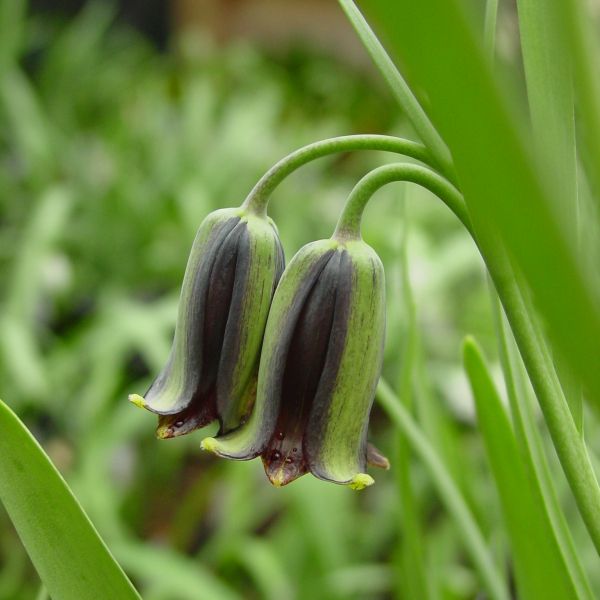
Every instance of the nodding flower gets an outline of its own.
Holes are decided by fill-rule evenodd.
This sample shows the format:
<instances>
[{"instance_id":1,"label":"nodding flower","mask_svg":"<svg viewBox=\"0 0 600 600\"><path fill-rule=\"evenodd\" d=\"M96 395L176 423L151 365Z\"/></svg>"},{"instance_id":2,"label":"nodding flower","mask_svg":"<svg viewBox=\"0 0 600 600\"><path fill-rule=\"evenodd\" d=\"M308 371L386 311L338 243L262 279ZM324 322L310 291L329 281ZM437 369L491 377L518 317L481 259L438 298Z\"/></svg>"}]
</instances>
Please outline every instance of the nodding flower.
<instances>
[{"instance_id":1,"label":"nodding flower","mask_svg":"<svg viewBox=\"0 0 600 600\"><path fill-rule=\"evenodd\" d=\"M166 365L143 397L136 394L129 396L133 403L159 415L158 438L170 438L185 434L216 420L220 422L220 433L226 433L238 427L249 415L255 398L257 370L263 336L272 297L284 267L284 255L277 231L271 219L238 208L218 210L208 215L198 229L187 264L179 303L177 323L171 352Z\"/></svg>"},{"instance_id":2,"label":"nodding flower","mask_svg":"<svg viewBox=\"0 0 600 600\"><path fill-rule=\"evenodd\" d=\"M266 328L259 369L256 402L250 418L235 431L203 440L201 447L225 458L247 460L261 456L268 479L278 488L309 472L321 479L361 489L374 482L366 472L367 463L388 469L389 463L367 440L369 416L381 368L385 327L385 290L383 265L374 250L360 239L349 239L335 236L331 239L314 242L302 248L292 260L284 272L273 299Z\"/></svg>"}]
</instances>

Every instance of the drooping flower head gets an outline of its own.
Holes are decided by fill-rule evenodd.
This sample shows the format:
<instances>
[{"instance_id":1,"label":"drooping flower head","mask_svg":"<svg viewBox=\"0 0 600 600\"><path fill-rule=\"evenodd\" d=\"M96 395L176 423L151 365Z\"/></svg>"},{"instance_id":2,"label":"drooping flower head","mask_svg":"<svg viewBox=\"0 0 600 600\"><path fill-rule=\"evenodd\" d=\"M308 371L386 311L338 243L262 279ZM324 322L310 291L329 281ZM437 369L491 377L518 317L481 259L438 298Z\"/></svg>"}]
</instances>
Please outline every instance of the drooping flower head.
<instances>
[{"instance_id":1,"label":"drooping flower head","mask_svg":"<svg viewBox=\"0 0 600 600\"><path fill-rule=\"evenodd\" d=\"M256 403L249 420L232 433L203 440L202 447L226 458L246 460L261 456L268 477L275 486L284 485L309 472L321 479L348 485L360 489L374 482L366 472L367 462L386 468L388 461L367 443L368 420L381 368L385 323L384 269L374 250L360 239L334 238L311 243L300 250L285 270L275 294L268 319L260 362Z\"/></svg>"},{"instance_id":2,"label":"drooping flower head","mask_svg":"<svg viewBox=\"0 0 600 600\"><path fill-rule=\"evenodd\" d=\"M284 266L283 250L274 224L270 219L238 208L217 210L206 217L198 229L188 261L181 292L174 340L168 362L144 396L130 395L130 401L159 415L158 437L167 438L182 435L218 419L223 433L236 429L249 413L255 398L257 369L264 330L272 297Z\"/></svg>"}]
</instances>

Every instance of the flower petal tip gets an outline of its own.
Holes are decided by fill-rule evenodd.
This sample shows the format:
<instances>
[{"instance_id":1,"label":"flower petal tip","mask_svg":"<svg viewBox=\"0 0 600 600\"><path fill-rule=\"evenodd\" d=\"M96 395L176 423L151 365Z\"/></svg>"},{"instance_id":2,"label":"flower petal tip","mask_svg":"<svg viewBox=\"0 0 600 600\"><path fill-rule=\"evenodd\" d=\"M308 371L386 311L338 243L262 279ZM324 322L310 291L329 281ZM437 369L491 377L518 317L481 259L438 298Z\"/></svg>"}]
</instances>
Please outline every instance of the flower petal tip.
<instances>
[{"instance_id":1,"label":"flower petal tip","mask_svg":"<svg viewBox=\"0 0 600 600\"><path fill-rule=\"evenodd\" d=\"M169 425L160 425L156 430L155 434L157 439L161 439L162 440L166 439L170 439L174 437L173 433L173 428Z\"/></svg>"},{"instance_id":2,"label":"flower petal tip","mask_svg":"<svg viewBox=\"0 0 600 600\"><path fill-rule=\"evenodd\" d=\"M280 488L286 485L288 482L285 477L283 472L280 470L281 471L277 471L277 473L273 475L268 477L272 485L276 488Z\"/></svg>"},{"instance_id":3,"label":"flower petal tip","mask_svg":"<svg viewBox=\"0 0 600 600\"><path fill-rule=\"evenodd\" d=\"M351 489L356 490L361 490L372 485L374 483L374 479L369 475L365 473L360 473L354 476L348 485Z\"/></svg>"},{"instance_id":4,"label":"flower petal tip","mask_svg":"<svg viewBox=\"0 0 600 600\"><path fill-rule=\"evenodd\" d=\"M386 470L390 470L390 462L388 458L378 449L374 445L369 443L367 446L367 464L371 466Z\"/></svg>"},{"instance_id":5,"label":"flower petal tip","mask_svg":"<svg viewBox=\"0 0 600 600\"><path fill-rule=\"evenodd\" d=\"M283 468L279 468L275 470L271 470L265 469L268 479L272 485L276 488L280 488L285 486L294 481L304 474L303 472L294 471L290 472Z\"/></svg>"},{"instance_id":6,"label":"flower petal tip","mask_svg":"<svg viewBox=\"0 0 600 600\"><path fill-rule=\"evenodd\" d=\"M129 402L130 402L139 408L146 408L146 404L143 397L137 394L130 394L128 397Z\"/></svg>"},{"instance_id":7,"label":"flower petal tip","mask_svg":"<svg viewBox=\"0 0 600 600\"><path fill-rule=\"evenodd\" d=\"M218 441L214 438L209 437L202 440L200 445L201 449L218 455Z\"/></svg>"}]
</instances>

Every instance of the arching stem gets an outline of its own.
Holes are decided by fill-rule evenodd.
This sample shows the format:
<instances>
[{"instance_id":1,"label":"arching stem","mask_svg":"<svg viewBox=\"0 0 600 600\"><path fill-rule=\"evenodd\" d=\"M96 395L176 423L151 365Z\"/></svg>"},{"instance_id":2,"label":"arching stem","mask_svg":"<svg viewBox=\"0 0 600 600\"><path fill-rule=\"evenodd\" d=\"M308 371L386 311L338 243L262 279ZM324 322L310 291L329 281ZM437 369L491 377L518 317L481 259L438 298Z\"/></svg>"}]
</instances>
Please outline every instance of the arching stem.
<instances>
[{"instance_id":1,"label":"arching stem","mask_svg":"<svg viewBox=\"0 0 600 600\"><path fill-rule=\"evenodd\" d=\"M429 168L405 163L396 163L377 168L370 172L359 181L350 194L338 222L334 235L337 238L351 239L360 238L360 229L362 217L366 205L375 192L385 185L394 182L406 181L415 183L427 189L440 198L460 220L471 233L471 225L465 203L459 191L443 177Z\"/></svg>"},{"instance_id":2,"label":"arching stem","mask_svg":"<svg viewBox=\"0 0 600 600\"><path fill-rule=\"evenodd\" d=\"M448 181L430 169L416 165L394 164L375 169L360 180L350 194L333 236L344 240L360 238L360 225L363 211L372 195L384 185L398 181L408 181L419 184L437 195L454 213L465 226L478 247L502 303L540 405L556 451L580 512L597 551L600 553L600 489L584 442L578 431L561 387L549 351L526 294L502 245L490 231L480 244L474 232L463 197Z\"/></svg>"},{"instance_id":3,"label":"arching stem","mask_svg":"<svg viewBox=\"0 0 600 600\"><path fill-rule=\"evenodd\" d=\"M282 181L293 172L302 166L316 159L338 153L362 150L372 150L389 152L411 157L430 166L435 164L428 150L420 143L392 136L367 134L369 135L360 135L341 136L316 142L299 149L282 159L267 171L250 192L242 206L246 209L258 214L265 214L271 194Z\"/></svg>"}]
</instances>

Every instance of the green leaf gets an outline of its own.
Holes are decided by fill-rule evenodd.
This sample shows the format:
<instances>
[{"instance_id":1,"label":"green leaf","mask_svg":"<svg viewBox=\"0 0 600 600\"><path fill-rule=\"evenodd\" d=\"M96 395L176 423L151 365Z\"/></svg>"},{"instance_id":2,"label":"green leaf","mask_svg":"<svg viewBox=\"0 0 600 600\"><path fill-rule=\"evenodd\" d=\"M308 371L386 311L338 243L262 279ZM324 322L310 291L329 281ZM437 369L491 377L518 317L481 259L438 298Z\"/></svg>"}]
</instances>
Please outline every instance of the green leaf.
<instances>
[{"instance_id":1,"label":"green leaf","mask_svg":"<svg viewBox=\"0 0 600 600\"><path fill-rule=\"evenodd\" d=\"M519 25L529 107L536 153L540 161L544 161L545 173L557 193L549 198L556 203L555 211L560 219L571 242L579 244L579 217L574 104L570 56L560 11L554 3L543 0L518 0ZM583 431L583 397L567 368L563 368L558 371L572 413L579 430Z\"/></svg>"},{"instance_id":2,"label":"green leaf","mask_svg":"<svg viewBox=\"0 0 600 600\"><path fill-rule=\"evenodd\" d=\"M518 0L519 27L526 80L527 94L537 158L545 163L545 173L552 181L557 193L549 198L557 202L556 210L572 240L576 240L577 216L577 195L575 119L571 66L565 43L565 37L559 11L553 3L542 0Z\"/></svg>"},{"instance_id":3,"label":"green leaf","mask_svg":"<svg viewBox=\"0 0 600 600\"><path fill-rule=\"evenodd\" d=\"M565 55L571 58L573 65L574 84L580 118L582 122L580 129L587 152L583 162L588 167L586 171L592 185L595 189L595 199L596 208L600 207L600 78L598 74L597 59L599 48L596 30L596 20L587 3L580 0L551 0L543 3L543 10L548 10L556 15L565 33Z\"/></svg>"},{"instance_id":4,"label":"green leaf","mask_svg":"<svg viewBox=\"0 0 600 600\"><path fill-rule=\"evenodd\" d=\"M492 227L522 270L532 290L536 305L544 317L561 353L585 384L591 401L600 407L600 372L597 361L600 351L600 315L596 293L576 254L554 212L551 181L540 176L530 155L531 151L498 84L494 79L482 48L456 0L423 0L419 2L388 2L384 0L369 0L394 47L404 60L416 83L422 87L430 99L432 120L450 148L478 238L487 260L491 260L498 244L486 229Z\"/></svg>"},{"instance_id":5,"label":"green leaf","mask_svg":"<svg viewBox=\"0 0 600 600\"><path fill-rule=\"evenodd\" d=\"M27 4L26 0L0 0L0 77L2 77L4 71L10 64L15 62L21 49Z\"/></svg>"},{"instance_id":6,"label":"green leaf","mask_svg":"<svg viewBox=\"0 0 600 600\"><path fill-rule=\"evenodd\" d=\"M454 173L451 157L447 147L417 99L355 4L352 0L339 0L339 3L373 61L388 84L395 98L403 108L409 121L430 151L440 167L446 175L452 178Z\"/></svg>"},{"instance_id":7,"label":"green leaf","mask_svg":"<svg viewBox=\"0 0 600 600\"><path fill-rule=\"evenodd\" d=\"M143 543L131 540L120 540L113 545L115 553L124 566L133 574L148 583L148 587L165 593L165 598L181 600L243 600L240 596L202 564L197 563L188 557L183 556L165 547L156 547L150 543ZM120 600L121 596L115 596L112 600Z\"/></svg>"},{"instance_id":8,"label":"green leaf","mask_svg":"<svg viewBox=\"0 0 600 600\"><path fill-rule=\"evenodd\" d=\"M490 294L499 350L499 354L517 441L528 477L540 498L539 510L545 510L549 518L573 580L579 588L581 596L591 595L590 588L563 511L561 507L551 471L544 451L542 439L537 427L534 399L530 397L530 389L525 383L525 370L515 345L514 338L510 335L497 294L490 284Z\"/></svg>"},{"instance_id":9,"label":"green leaf","mask_svg":"<svg viewBox=\"0 0 600 600\"><path fill-rule=\"evenodd\" d=\"M498 9L498 0L487 0L486 2L484 24L484 39L485 49L491 63L493 64L495 55L497 19Z\"/></svg>"},{"instance_id":10,"label":"green leaf","mask_svg":"<svg viewBox=\"0 0 600 600\"><path fill-rule=\"evenodd\" d=\"M398 597L406 596L414 600L426 599L429 595L424 557L425 553L421 511L416 497L414 478L411 467L411 449L404 436L398 436L395 473L402 518L400 540L398 550L398 564L396 580ZM410 278L408 254L408 242L410 221L407 208L408 185L402 186L402 211L404 227L402 237L399 263L406 324L404 350L401 363L398 390L399 397L409 412L413 411L414 382L416 378L420 345L416 303L413 294Z\"/></svg>"},{"instance_id":11,"label":"green leaf","mask_svg":"<svg viewBox=\"0 0 600 600\"><path fill-rule=\"evenodd\" d=\"M527 476L511 425L478 346L472 338L466 338L463 350L465 366L474 395L479 424L500 499L505 522L509 534L519 595L523 600L581 598L568 570L562 553L546 512L539 509L542 500L537 489L531 483Z\"/></svg>"},{"instance_id":12,"label":"green leaf","mask_svg":"<svg viewBox=\"0 0 600 600\"><path fill-rule=\"evenodd\" d=\"M122 600L139 599L139 596L115 560L63 479L32 435L18 418L4 403L0 400L0 500L6 509L41 579L53 600L104 600L111 598Z\"/></svg>"},{"instance_id":13,"label":"green leaf","mask_svg":"<svg viewBox=\"0 0 600 600\"><path fill-rule=\"evenodd\" d=\"M423 434L409 413L382 377L377 388L377 398L390 418L400 430L429 473L432 481L437 489L440 498L449 513L455 521L462 536L465 547L490 597L495 600L507 600L509 596L507 589L495 566L484 538L473 516L458 487L437 453Z\"/></svg>"}]
</instances>

